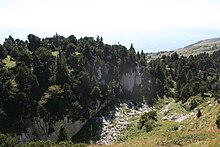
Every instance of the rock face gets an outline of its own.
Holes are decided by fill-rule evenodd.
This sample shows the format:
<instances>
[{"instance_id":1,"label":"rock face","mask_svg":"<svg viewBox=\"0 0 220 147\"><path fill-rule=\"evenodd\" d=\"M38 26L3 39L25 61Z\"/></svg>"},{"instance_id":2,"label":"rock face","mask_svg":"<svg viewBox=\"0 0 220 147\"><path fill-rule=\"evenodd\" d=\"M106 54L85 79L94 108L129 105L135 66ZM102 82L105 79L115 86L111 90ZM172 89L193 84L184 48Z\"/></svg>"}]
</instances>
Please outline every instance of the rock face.
<instances>
[{"instance_id":1,"label":"rock face","mask_svg":"<svg viewBox=\"0 0 220 147\"><path fill-rule=\"evenodd\" d=\"M132 69L127 73L123 74L121 80L120 78L120 83L122 87L126 90L130 92L132 92L136 84L137 86L141 84L141 78L140 69L138 65L135 70L132 70Z\"/></svg>"},{"instance_id":2,"label":"rock face","mask_svg":"<svg viewBox=\"0 0 220 147\"><path fill-rule=\"evenodd\" d=\"M181 122L185 120L190 117L195 116L197 116L195 115L199 112L197 111L199 110L195 109L191 112L192 113L186 114L185 115L180 113L180 114L176 112L171 111L169 107L171 106L171 103L170 103L166 105L165 104L163 111L162 109L162 114L165 116L160 119L164 121L170 120L168 121L173 120L177 122ZM188 103L187 104L188 106Z\"/></svg>"},{"instance_id":3,"label":"rock face","mask_svg":"<svg viewBox=\"0 0 220 147\"><path fill-rule=\"evenodd\" d=\"M51 129L52 127L55 131L50 135L48 135L48 132L49 126L48 125L43 119L39 118L35 118L34 123L33 121L33 126L32 126L28 128L26 133L22 133L22 134L17 136L16 134L15 138L16 138L18 142L23 143L32 140L40 139L43 140L51 139L50 140L56 141L58 135L59 129L61 124L65 124L64 125L67 130L67 132L70 136L72 134L76 134L83 126L86 122L86 121L83 122L79 120L77 121L72 122L71 119L67 119L67 117L65 117L64 120L61 120L57 122L52 126L50 126Z\"/></svg>"},{"instance_id":4,"label":"rock face","mask_svg":"<svg viewBox=\"0 0 220 147\"><path fill-rule=\"evenodd\" d=\"M68 116L63 116L64 119L53 123L49 125L47 121L46 123L42 118L34 118L33 122L30 125L26 132L19 135L16 134L14 135L18 142L23 143L32 140L51 140L55 141L57 138L59 130L61 124L64 124L65 127L69 136L72 136L79 132L80 130L85 124L88 120L83 120L85 121L78 120L74 121L68 118ZM138 65L138 63L135 69L130 69L128 73L126 73L122 74L121 79L118 80L120 81L116 81L117 83L117 88L119 88L119 91L127 91L132 92L135 86L141 84L141 78L140 69ZM104 85L106 84L105 79L106 75L108 75L108 69L102 70L101 66L97 66L96 69L96 78L99 83L99 84ZM96 110L90 117L90 118L94 115L100 110L108 103L106 102L102 104L101 105L99 101L96 104ZM126 127L127 124L121 119L118 120L121 122L121 125L117 127L122 128ZM118 132L111 132L113 133L108 135L112 135L117 138ZM116 139L112 138L109 142L111 142ZM118 112L116 112L115 115L118 115ZM136 111L132 113L136 114ZM130 117L130 113L129 116L127 117ZM53 133L48 133L51 132Z\"/></svg>"},{"instance_id":5,"label":"rock face","mask_svg":"<svg viewBox=\"0 0 220 147\"><path fill-rule=\"evenodd\" d=\"M20 143L24 143L28 141L35 140L49 140L56 141L61 124L64 124L65 127L69 136L72 136L79 132L80 130L85 124L88 120L80 121L82 120L73 121L66 116L65 116L63 120L60 120L51 125L50 125L41 118L34 118L34 120L30 126L32 127L27 128L27 132L23 133L20 135L15 134L15 136L16 140ZM103 108L105 107L106 103L100 104L99 100L98 102L97 100L96 110L90 117L90 118L93 116ZM50 129L55 130L50 134L48 133Z\"/></svg>"},{"instance_id":6,"label":"rock face","mask_svg":"<svg viewBox=\"0 0 220 147\"><path fill-rule=\"evenodd\" d=\"M123 103L122 103L117 107L116 107L114 111L112 111L105 115L101 116L95 118L97 123L98 124L100 129L96 132L100 139L98 140L91 140L90 143L93 144L108 145L112 144L120 138L121 134L128 126L128 125L132 123L134 117L138 117L145 112L147 112L151 111L151 107L150 109L146 104L142 104L138 106L135 106L132 102L128 101Z\"/></svg>"}]
</instances>

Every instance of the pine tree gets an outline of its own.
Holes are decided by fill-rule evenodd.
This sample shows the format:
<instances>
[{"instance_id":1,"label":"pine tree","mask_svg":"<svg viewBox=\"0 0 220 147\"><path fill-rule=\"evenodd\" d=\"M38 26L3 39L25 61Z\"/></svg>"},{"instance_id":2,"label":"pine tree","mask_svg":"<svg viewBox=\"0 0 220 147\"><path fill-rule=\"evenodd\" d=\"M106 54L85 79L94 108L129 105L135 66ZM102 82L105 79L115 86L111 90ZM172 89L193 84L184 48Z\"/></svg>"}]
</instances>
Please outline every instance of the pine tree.
<instances>
[{"instance_id":1,"label":"pine tree","mask_svg":"<svg viewBox=\"0 0 220 147\"><path fill-rule=\"evenodd\" d=\"M0 61L5 58L6 58L8 53L5 47L0 44Z\"/></svg>"},{"instance_id":2,"label":"pine tree","mask_svg":"<svg viewBox=\"0 0 220 147\"><path fill-rule=\"evenodd\" d=\"M156 72L156 75L159 80L160 78L160 80L162 83L163 84L165 80L165 75L162 67L161 64L158 63L156 66L156 70L155 68Z\"/></svg>"},{"instance_id":3,"label":"pine tree","mask_svg":"<svg viewBox=\"0 0 220 147\"><path fill-rule=\"evenodd\" d=\"M93 102L95 99L100 99L102 97L100 88L98 87L100 86L94 86L93 89L90 94Z\"/></svg>"},{"instance_id":4,"label":"pine tree","mask_svg":"<svg viewBox=\"0 0 220 147\"><path fill-rule=\"evenodd\" d=\"M189 96L188 92L189 94L188 89L185 85L184 87L182 87L180 94L180 98L182 98L182 100L185 100L189 97L188 94Z\"/></svg>"},{"instance_id":5,"label":"pine tree","mask_svg":"<svg viewBox=\"0 0 220 147\"><path fill-rule=\"evenodd\" d=\"M30 51L36 51L38 47L39 48L41 44L41 39L39 37L32 34L29 34L28 36L28 40L29 42L27 46Z\"/></svg>"},{"instance_id":6,"label":"pine tree","mask_svg":"<svg viewBox=\"0 0 220 147\"><path fill-rule=\"evenodd\" d=\"M69 141L70 139L68 136L66 129L63 124L60 126L59 135L58 133L57 143L61 142L62 141Z\"/></svg>"},{"instance_id":7,"label":"pine tree","mask_svg":"<svg viewBox=\"0 0 220 147\"><path fill-rule=\"evenodd\" d=\"M115 80L114 80L108 84L107 89L106 96L107 100L109 100L110 102L110 100L115 98Z\"/></svg>"},{"instance_id":8,"label":"pine tree","mask_svg":"<svg viewBox=\"0 0 220 147\"><path fill-rule=\"evenodd\" d=\"M189 69L186 75L186 81L188 82L192 79L193 75L191 68L190 71Z\"/></svg>"},{"instance_id":9,"label":"pine tree","mask_svg":"<svg viewBox=\"0 0 220 147\"><path fill-rule=\"evenodd\" d=\"M66 59L63 53L61 52L59 52L57 59L57 71L56 80L56 84L63 85L64 83L68 83L69 79L69 75L68 68L66 61Z\"/></svg>"},{"instance_id":10,"label":"pine tree","mask_svg":"<svg viewBox=\"0 0 220 147\"><path fill-rule=\"evenodd\" d=\"M161 83L160 79L157 78L156 81L156 89L159 96L162 97L163 95L164 89L163 88L162 81Z\"/></svg>"}]
</instances>

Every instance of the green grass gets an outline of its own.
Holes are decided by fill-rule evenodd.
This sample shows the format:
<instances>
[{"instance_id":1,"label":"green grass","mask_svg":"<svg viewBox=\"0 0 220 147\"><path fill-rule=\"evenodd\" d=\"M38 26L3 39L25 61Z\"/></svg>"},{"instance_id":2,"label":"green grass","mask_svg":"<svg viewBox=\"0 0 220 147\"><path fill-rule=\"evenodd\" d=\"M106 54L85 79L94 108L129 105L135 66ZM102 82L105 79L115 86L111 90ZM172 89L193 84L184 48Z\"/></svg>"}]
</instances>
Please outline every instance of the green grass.
<instances>
[{"instance_id":1,"label":"green grass","mask_svg":"<svg viewBox=\"0 0 220 147\"><path fill-rule=\"evenodd\" d=\"M169 146L178 145L182 146L188 144L201 141L207 140L212 138L214 138L209 136L211 135L205 134L189 134L187 135L179 136L164 142L163 142L164 144L163 145Z\"/></svg>"},{"instance_id":2,"label":"green grass","mask_svg":"<svg viewBox=\"0 0 220 147\"><path fill-rule=\"evenodd\" d=\"M141 130L137 128L137 122L139 121L139 117L133 122L135 123L130 124L127 130L123 132L123 134L120 139L119 143L116 145L129 146L135 144L135 146L141 146L145 144L146 145L150 141L152 146L156 146L162 142L162 141L167 139L167 137L174 136L175 138L175 133L174 128L179 128L179 126L182 126L186 124L181 122L181 123L173 121L162 121L161 119L164 115L160 113L161 108L162 110L164 109L164 105L166 105L170 103L170 111L176 110L176 112L182 112L182 110L185 114L185 109L180 106L180 103L174 103L176 102L172 99L164 98L165 99L160 99L156 106L156 109L160 109L157 117L158 121L156 122L156 126L153 131L152 131L148 133L142 129Z\"/></svg>"},{"instance_id":3,"label":"green grass","mask_svg":"<svg viewBox=\"0 0 220 147\"><path fill-rule=\"evenodd\" d=\"M220 146L220 130L216 126L215 121L218 114L220 110L220 105L212 98L207 97L203 99L203 101L198 106L202 113L202 116L198 118L195 115L181 122L169 121L162 121L161 119L164 115L160 113L158 116L158 121L156 122L156 126L153 131L148 133L143 130L137 129L137 123L139 119L137 117L133 124L130 125L126 131L124 131L119 142L111 146L122 147L143 147L147 146L151 147L158 146L166 146L170 147L175 146L204 147L210 146L211 147L216 147ZM161 112L166 105L170 103L169 108L171 112L186 114L192 112L188 112L183 108L181 103L177 103L172 99L165 98L158 101L160 102L156 106L157 112ZM200 99L198 95L195 99ZM211 105L206 102L210 101ZM182 127L181 131L178 127Z\"/></svg>"}]
</instances>

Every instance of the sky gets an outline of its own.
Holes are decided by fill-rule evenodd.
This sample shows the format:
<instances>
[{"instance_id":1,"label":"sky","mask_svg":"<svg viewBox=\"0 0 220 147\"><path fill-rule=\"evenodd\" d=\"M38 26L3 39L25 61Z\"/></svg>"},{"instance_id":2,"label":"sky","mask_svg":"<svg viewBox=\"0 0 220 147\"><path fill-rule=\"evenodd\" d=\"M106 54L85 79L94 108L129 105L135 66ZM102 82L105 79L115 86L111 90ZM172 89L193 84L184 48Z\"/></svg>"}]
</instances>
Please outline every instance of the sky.
<instances>
[{"instance_id":1,"label":"sky","mask_svg":"<svg viewBox=\"0 0 220 147\"><path fill-rule=\"evenodd\" d=\"M42 38L47 37L51 37L57 33L60 35L67 37L73 34L78 38L86 36L96 37L98 35L103 37L105 43L114 44L118 44L119 43L128 47L133 43L136 50L143 50L147 52L162 50L169 50L182 47L203 39L220 37L220 0L0 0L0 43L3 43L4 39L10 35L15 38L18 38L26 40L28 34L32 33Z\"/></svg>"}]
</instances>

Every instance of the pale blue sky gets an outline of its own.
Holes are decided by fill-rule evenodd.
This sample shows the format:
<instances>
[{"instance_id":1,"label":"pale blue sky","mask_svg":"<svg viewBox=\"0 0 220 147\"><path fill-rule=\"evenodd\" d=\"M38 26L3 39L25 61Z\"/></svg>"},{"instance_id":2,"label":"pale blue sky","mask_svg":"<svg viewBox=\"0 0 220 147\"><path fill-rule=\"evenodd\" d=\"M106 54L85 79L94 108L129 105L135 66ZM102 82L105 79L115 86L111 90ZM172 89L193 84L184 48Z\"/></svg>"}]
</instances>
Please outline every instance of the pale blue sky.
<instances>
[{"instance_id":1,"label":"pale blue sky","mask_svg":"<svg viewBox=\"0 0 220 147\"><path fill-rule=\"evenodd\" d=\"M201 39L216 37L220 37L220 0L0 0L0 43L4 42L4 38L11 34L15 38L26 39L29 33L33 33L41 37L50 37L57 33L66 37L73 34L77 37L90 36L95 37L98 35L103 36L105 42L113 44L119 42L128 46L129 46L132 42L137 50L153 51L158 50L173 49L183 47L188 44Z\"/></svg>"}]
</instances>

